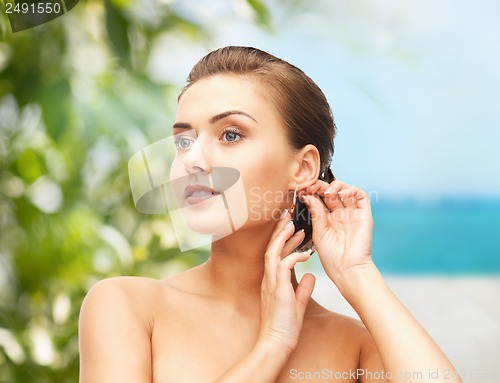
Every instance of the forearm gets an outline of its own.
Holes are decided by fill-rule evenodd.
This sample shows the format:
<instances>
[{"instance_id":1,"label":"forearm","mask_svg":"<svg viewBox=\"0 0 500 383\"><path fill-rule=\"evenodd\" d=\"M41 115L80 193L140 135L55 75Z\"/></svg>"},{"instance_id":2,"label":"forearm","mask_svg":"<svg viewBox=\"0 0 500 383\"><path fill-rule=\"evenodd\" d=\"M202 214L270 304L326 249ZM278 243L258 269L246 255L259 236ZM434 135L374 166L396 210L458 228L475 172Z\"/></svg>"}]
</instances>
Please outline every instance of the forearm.
<instances>
[{"instance_id":1,"label":"forearm","mask_svg":"<svg viewBox=\"0 0 500 383\"><path fill-rule=\"evenodd\" d=\"M252 382L275 383L280 373L287 361L289 356L287 352L278 349L270 344L258 343L252 351L217 379L214 383L245 383Z\"/></svg>"},{"instance_id":2,"label":"forearm","mask_svg":"<svg viewBox=\"0 0 500 383\"><path fill-rule=\"evenodd\" d=\"M443 381L446 371L454 371L453 366L435 342L394 294L387 285L375 265L370 265L351 272L345 283L341 283L341 292L358 314L370 333L380 354L385 371L391 373L394 381L399 381L395 378L407 372L421 372L424 380L428 378L429 382L437 383ZM435 371L437 368L439 378L429 376L429 371ZM446 380L446 383L461 382L459 378Z\"/></svg>"}]
</instances>

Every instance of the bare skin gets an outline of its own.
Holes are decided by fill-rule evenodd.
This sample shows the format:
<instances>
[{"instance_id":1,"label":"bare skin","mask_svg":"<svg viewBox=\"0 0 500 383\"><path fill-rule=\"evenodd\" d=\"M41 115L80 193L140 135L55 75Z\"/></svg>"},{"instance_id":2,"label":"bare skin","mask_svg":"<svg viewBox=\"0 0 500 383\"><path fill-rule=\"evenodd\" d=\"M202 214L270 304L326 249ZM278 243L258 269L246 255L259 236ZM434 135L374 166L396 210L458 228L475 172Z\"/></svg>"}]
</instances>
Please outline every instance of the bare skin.
<instances>
[{"instance_id":1,"label":"bare skin","mask_svg":"<svg viewBox=\"0 0 500 383\"><path fill-rule=\"evenodd\" d=\"M372 260L371 250L373 223L368 195L358 188L336 180L330 184L319 180L319 153L313 145L307 145L299 151L291 151L279 116L258 84L247 78L217 75L198 81L184 93L179 103L177 122L197 129L197 138L190 149L179 153L173 166L180 176L200 168L209 173L211 166L232 166L240 171L247 196L256 190L287 193L298 185L313 218L313 239L326 274L358 313L362 322L330 312L310 299L316 279L308 273L298 282L293 271L294 265L309 260L309 254L292 252L303 239L303 232L295 233L290 214L284 209L290 208L291 201L261 199L255 203L249 200L249 220L235 232L213 243L209 261L169 279L159 280L126 277L104 280L92 288L82 306L80 323L81 382L231 382L258 382L325 381L325 375L304 375L308 372L319 374L325 371L342 375L329 381L358 382L406 382L401 372L454 369L439 348L388 288ZM227 143L224 130L227 126L238 127L244 133L232 143ZM198 224L210 221L203 210L186 210L186 221L195 216ZM351 374L357 369L371 372L376 379ZM266 216L265 211L283 211L281 219ZM428 379L425 374L420 382L441 382L446 380ZM247 116L226 111L244 111ZM227 118L215 118L226 112Z\"/></svg>"},{"instance_id":2,"label":"bare skin","mask_svg":"<svg viewBox=\"0 0 500 383\"><path fill-rule=\"evenodd\" d=\"M97 338L90 340L93 350L88 350L89 358L86 362L94 366L82 375L82 381L151 382L213 382L252 350L256 342L260 324L260 309L250 303L239 308L219 300L206 291L203 283L199 283L204 277L206 265L201 265L168 280L160 281L144 278L126 277L103 281L96 286L88 298L92 305L103 305L102 310L111 311L106 296L116 304L117 299L125 306L137 308L137 315L124 316L120 307L116 307L118 320L105 321L101 318L95 318L98 329L87 330L93 332ZM371 348L371 340L367 331L359 321L330 312L311 300L306 312L299 342L295 350L291 353L276 382L290 382L290 370L295 369L299 372L329 369L336 371L357 370L362 347ZM119 343L122 337L133 347L119 346L109 349L110 340ZM114 372L108 375L98 375L101 369ZM149 366L152 362L152 370L138 366ZM374 372L377 365L371 364ZM356 382L347 378L346 382ZM133 364L137 369L132 370ZM130 363L123 362L130 359Z\"/></svg>"}]
</instances>

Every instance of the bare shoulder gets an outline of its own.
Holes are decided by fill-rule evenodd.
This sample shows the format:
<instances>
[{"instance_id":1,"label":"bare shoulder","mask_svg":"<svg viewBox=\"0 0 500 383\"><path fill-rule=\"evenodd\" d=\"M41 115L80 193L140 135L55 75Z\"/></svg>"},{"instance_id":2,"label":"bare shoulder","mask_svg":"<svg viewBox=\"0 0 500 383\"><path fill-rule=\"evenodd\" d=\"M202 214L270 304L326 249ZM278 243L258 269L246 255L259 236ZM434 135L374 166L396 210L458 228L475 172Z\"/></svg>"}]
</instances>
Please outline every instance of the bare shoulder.
<instances>
[{"instance_id":1,"label":"bare shoulder","mask_svg":"<svg viewBox=\"0 0 500 383\"><path fill-rule=\"evenodd\" d=\"M350 349L351 347L358 357L358 366L366 370L375 371L383 371L383 367L379 352L375 343L370 333L363 323L358 319L335 313L329 311L327 315L329 320L332 331L339 328L342 334L346 337L345 341L350 343Z\"/></svg>"},{"instance_id":2,"label":"bare shoulder","mask_svg":"<svg viewBox=\"0 0 500 383\"><path fill-rule=\"evenodd\" d=\"M363 323L359 319L333 312L313 302L311 309L304 324L312 336L312 339L316 339L315 344L321 344L322 352L329 356L329 360L340 360L347 365L352 364L356 367L364 364L368 364L372 367L378 367L379 363L379 358L378 351L369 332Z\"/></svg>"},{"instance_id":3,"label":"bare shoulder","mask_svg":"<svg viewBox=\"0 0 500 383\"><path fill-rule=\"evenodd\" d=\"M151 334L154 321L154 303L162 293L162 285L161 281L145 278L133 277L117 277L103 280L95 284L89 291L82 304L79 322L79 337L81 368L80 382L104 381L137 382L150 381L151 366Z\"/></svg>"},{"instance_id":4,"label":"bare shoulder","mask_svg":"<svg viewBox=\"0 0 500 383\"><path fill-rule=\"evenodd\" d=\"M136 277L115 277L102 280L96 283L88 292L82 304L82 308L81 315L85 314L85 310L91 310L95 309L104 312L120 311L124 309L132 316L141 317L146 317L151 314L150 310L154 302L162 292L162 286L161 281L148 278Z\"/></svg>"},{"instance_id":5,"label":"bare shoulder","mask_svg":"<svg viewBox=\"0 0 500 383\"><path fill-rule=\"evenodd\" d=\"M82 304L80 315L80 321L94 317L93 312L100 313L99 317L101 321L107 317L119 316L121 324L125 321L139 322L149 333L152 329L156 315L165 315L165 311L172 305L164 304L174 299L181 292L188 292L195 289L196 276L191 275L196 271L196 267L184 271L178 274L162 280L132 276L123 276L104 279L93 285L87 294Z\"/></svg>"},{"instance_id":6,"label":"bare shoulder","mask_svg":"<svg viewBox=\"0 0 500 383\"><path fill-rule=\"evenodd\" d=\"M359 319L337 313L329 310L320 305L316 301L311 301L311 308L306 315L310 322L315 324L319 330L320 329L330 332L335 332L337 336L340 335L349 337L352 343L357 343L361 344L369 333L363 323Z\"/></svg>"},{"instance_id":7,"label":"bare shoulder","mask_svg":"<svg viewBox=\"0 0 500 383\"><path fill-rule=\"evenodd\" d=\"M149 278L139 277L123 276L104 279L96 283L89 291L84 301L84 306L89 300L93 303L97 301L113 298L115 299L128 301L128 302L137 300L143 306L149 302L154 301L158 294L161 294L163 285L162 281Z\"/></svg>"}]
</instances>

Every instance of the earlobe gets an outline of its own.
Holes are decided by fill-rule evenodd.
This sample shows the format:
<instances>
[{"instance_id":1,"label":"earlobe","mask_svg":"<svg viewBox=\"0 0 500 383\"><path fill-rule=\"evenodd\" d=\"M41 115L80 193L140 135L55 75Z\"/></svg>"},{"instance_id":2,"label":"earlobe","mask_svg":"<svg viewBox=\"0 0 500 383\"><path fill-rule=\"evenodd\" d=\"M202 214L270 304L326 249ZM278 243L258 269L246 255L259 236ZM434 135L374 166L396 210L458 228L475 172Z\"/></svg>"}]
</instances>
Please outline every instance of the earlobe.
<instances>
[{"instance_id":1,"label":"earlobe","mask_svg":"<svg viewBox=\"0 0 500 383\"><path fill-rule=\"evenodd\" d=\"M299 185L297 182L296 185L294 192L292 203L292 207L290 209L290 214L292 214L294 213L297 202L297 196Z\"/></svg>"}]
</instances>

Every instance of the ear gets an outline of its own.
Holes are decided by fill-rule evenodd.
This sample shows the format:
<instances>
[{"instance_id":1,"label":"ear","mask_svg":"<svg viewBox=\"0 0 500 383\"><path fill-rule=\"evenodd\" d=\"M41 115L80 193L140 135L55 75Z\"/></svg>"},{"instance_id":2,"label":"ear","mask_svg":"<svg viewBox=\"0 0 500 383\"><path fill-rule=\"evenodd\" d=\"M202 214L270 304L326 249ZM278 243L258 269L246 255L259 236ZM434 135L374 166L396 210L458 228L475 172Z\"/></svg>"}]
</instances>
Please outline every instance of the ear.
<instances>
[{"instance_id":1,"label":"ear","mask_svg":"<svg viewBox=\"0 0 500 383\"><path fill-rule=\"evenodd\" d=\"M294 190L298 182L299 185L299 190L308 187L315 183L319 176L320 168L320 157L318 149L313 144L308 144L299 151L294 157L294 161L296 164L292 182L289 186L289 190Z\"/></svg>"}]
</instances>

